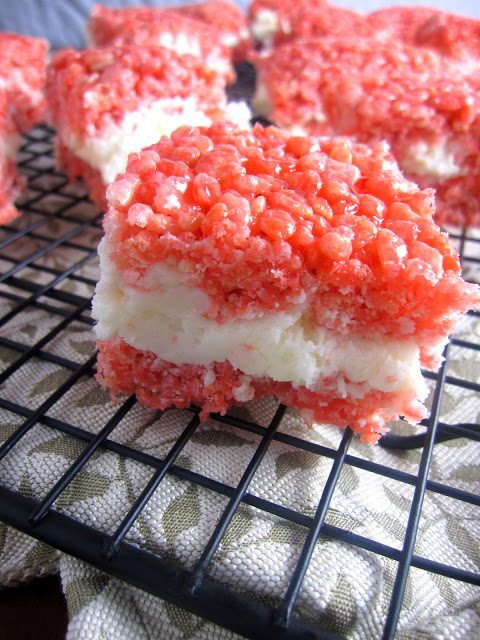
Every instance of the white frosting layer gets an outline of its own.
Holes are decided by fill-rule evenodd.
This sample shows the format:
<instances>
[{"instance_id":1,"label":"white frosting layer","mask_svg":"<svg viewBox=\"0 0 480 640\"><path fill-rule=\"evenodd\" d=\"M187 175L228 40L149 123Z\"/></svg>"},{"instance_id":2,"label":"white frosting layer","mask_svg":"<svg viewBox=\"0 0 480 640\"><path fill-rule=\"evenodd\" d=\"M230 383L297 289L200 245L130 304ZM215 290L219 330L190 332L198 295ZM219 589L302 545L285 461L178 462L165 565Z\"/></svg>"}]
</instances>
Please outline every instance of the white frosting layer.
<instances>
[{"instance_id":1,"label":"white frosting layer","mask_svg":"<svg viewBox=\"0 0 480 640\"><path fill-rule=\"evenodd\" d=\"M211 305L209 298L204 292L187 284L183 274L165 265L154 265L135 288L125 283L108 256L107 240L103 239L99 248L102 271L93 304L93 315L97 322L96 331L98 339L107 340L119 335L129 344L141 350L150 350L164 360L178 364L188 363L207 366L213 362L229 361L233 367L250 376L267 376L277 381L285 381L314 390L320 378L330 377L340 396L351 394L361 397L372 388L387 392L410 393L414 390L419 399L425 399L427 391L419 366L419 351L414 342L381 337L340 336L323 328L314 327L310 320L308 298L291 311L273 314L265 313L249 319L236 319L220 324L208 317L207 311Z\"/></svg>"},{"instance_id":2,"label":"white frosting layer","mask_svg":"<svg viewBox=\"0 0 480 640\"><path fill-rule=\"evenodd\" d=\"M150 105L144 106L133 112L127 112L119 125L113 122L103 129L100 135L96 132L80 140L74 136L65 138L64 142L69 149L100 172L104 183L109 184L119 175L125 171L128 155L133 152L138 152L144 148L156 142L164 135L168 135L179 126L187 122L193 126L209 125L211 121L197 105L194 99L170 98L157 101Z\"/></svg>"},{"instance_id":3,"label":"white frosting layer","mask_svg":"<svg viewBox=\"0 0 480 640\"><path fill-rule=\"evenodd\" d=\"M279 27L279 19L277 14L274 10L266 9L262 9L256 13L251 23L251 32L254 40L261 43L266 47L271 47L273 42L273 38Z\"/></svg>"},{"instance_id":4,"label":"white frosting layer","mask_svg":"<svg viewBox=\"0 0 480 640\"><path fill-rule=\"evenodd\" d=\"M273 44L275 34L279 31L287 35L291 33L291 22L286 18L281 19L276 11L272 9L261 9L256 13L251 22L250 30L255 41L261 43L264 48L271 48Z\"/></svg>"},{"instance_id":5,"label":"white frosting layer","mask_svg":"<svg viewBox=\"0 0 480 640\"><path fill-rule=\"evenodd\" d=\"M246 27L237 32L225 32L220 35L220 40L223 45L231 49L239 45L242 40L247 40L249 36L249 31Z\"/></svg>"},{"instance_id":6,"label":"white frosting layer","mask_svg":"<svg viewBox=\"0 0 480 640\"><path fill-rule=\"evenodd\" d=\"M198 105L197 100L192 97L185 99L179 97L159 100L150 105L141 107L133 112L127 112L120 124L111 122L99 135L97 131L81 139L73 135L64 138L64 144L79 157L101 173L103 182L108 185L119 175L125 171L128 155L133 152L137 152L159 141L163 135L169 135L177 128L185 124L192 126L209 126L212 121ZM244 127L248 126L250 112L245 102L232 102L225 106L225 117Z\"/></svg>"},{"instance_id":7,"label":"white frosting layer","mask_svg":"<svg viewBox=\"0 0 480 640\"><path fill-rule=\"evenodd\" d=\"M167 30L160 33L157 40L158 45L167 49L172 50L181 55L188 55L205 60L205 65L220 74L227 74L231 71L231 67L229 59L221 55L221 51L214 48L210 53L205 56L200 43L200 40L193 38L191 34L186 34L181 32L175 33Z\"/></svg>"},{"instance_id":8,"label":"white frosting layer","mask_svg":"<svg viewBox=\"0 0 480 640\"><path fill-rule=\"evenodd\" d=\"M420 142L410 147L407 154L401 159L402 170L422 176L431 176L438 179L447 179L457 177L462 175L462 169L456 163L453 149L449 146L447 137L435 145L428 145L424 142Z\"/></svg>"}]
</instances>

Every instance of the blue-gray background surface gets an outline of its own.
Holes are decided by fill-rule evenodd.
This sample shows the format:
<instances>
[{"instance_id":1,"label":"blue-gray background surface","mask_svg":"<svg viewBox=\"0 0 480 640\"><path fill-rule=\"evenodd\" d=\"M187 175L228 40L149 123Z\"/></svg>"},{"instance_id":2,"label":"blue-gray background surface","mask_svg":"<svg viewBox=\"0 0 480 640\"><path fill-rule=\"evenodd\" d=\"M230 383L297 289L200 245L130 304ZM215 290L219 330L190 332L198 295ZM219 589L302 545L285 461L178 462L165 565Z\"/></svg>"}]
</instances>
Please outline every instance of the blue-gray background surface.
<instances>
[{"instance_id":1,"label":"blue-gray background surface","mask_svg":"<svg viewBox=\"0 0 480 640\"><path fill-rule=\"evenodd\" d=\"M9 31L48 38L54 49L69 46L80 48L85 45L83 33L85 21L95 3L94 0L0 0L0 31ZM340 0L336 0L335 4L365 12L387 6L402 5L429 5L441 9L480 18L480 0ZM159 6L170 6L183 3L179 0L152 0L148 1L134 0L104 0L98 3L108 6L129 6L145 4ZM238 0L238 4L244 8L248 5L247 0Z\"/></svg>"}]
</instances>

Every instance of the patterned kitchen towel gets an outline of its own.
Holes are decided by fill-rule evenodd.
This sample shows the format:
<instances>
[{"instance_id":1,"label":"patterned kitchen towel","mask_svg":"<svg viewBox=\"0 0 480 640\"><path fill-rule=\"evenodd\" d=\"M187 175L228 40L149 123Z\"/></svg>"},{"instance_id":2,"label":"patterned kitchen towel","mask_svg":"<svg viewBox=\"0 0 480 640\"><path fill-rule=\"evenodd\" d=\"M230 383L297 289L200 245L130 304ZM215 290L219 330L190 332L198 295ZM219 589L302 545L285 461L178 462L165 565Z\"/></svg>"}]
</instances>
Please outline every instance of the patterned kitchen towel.
<instances>
[{"instance_id":1,"label":"patterned kitchen towel","mask_svg":"<svg viewBox=\"0 0 480 640\"><path fill-rule=\"evenodd\" d=\"M69 609L68 640L198 639L235 638L232 634L2 525L0 529L0 585L10 586L59 570ZM1 366L8 367L20 356L15 344L31 346L48 337L42 349L50 357L32 358L12 373L1 387L2 398L34 412L72 375L71 363L84 363L94 353L95 341L87 310L56 333L55 328L71 309L67 301L90 297L99 272L96 260L91 260L56 285L59 295L49 298L46 304L28 305L1 328L5 341L0 349ZM375 640L381 636L397 568L395 560L322 535L318 541L297 602L296 614L317 627L351 640ZM411 483L389 478L382 470L397 469L413 478L418 472L421 450L393 451L364 445L354 438L348 452L352 457L343 468L326 517L326 523L396 549L402 549L414 489ZM211 579L273 606L281 601L306 536L305 527L242 502L207 572ZM194 566L228 501L225 495L190 481L187 473L168 473L127 535L127 541L190 570ZM110 450L97 451L53 505L57 511L109 534L114 532L155 471L145 460L127 459ZM414 568L409 573L397 634L399 640L478 640L480 625L480 592L477 586ZM332 465L332 457L304 451L279 438L272 442L248 490L249 494L294 511L309 519L313 516ZM414 554L474 573L480 574L480 513L478 505L431 490L426 492ZM0 463L0 484L30 498L41 499L85 448L85 441L38 421ZM254 454L262 435L210 420L198 427L176 461L177 469L209 477L212 482L235 487ZM480 344L480 319L468 315L455 335L459 342L451 347L440 419L448 423L479 423L480 351L464 347L464 341ZM109 439L156 458L164 458L192 417L191 412L174 410L159 412L135 405L112 432ZM47 410L47 417L97 434L118 410L90 375L83 376ZM460 438L435 445L429 480L476 495L480 494L480 442ZM43 255L21 273L37 284L44 284L78 260L79 238ZM339 445L343 431L325 425L309 430L293 411L288 411L280 429L334 452ZM67 219L52 219L35 239L28 237L15 245L15 261L36 253L48 236L57 237L72 223ZM265 399L236 410L239 417L267 427L277 407L275 399ZM19 412L3 410L0 416L0 442L6 440L25 419ZM82 232L82 241L94 248L102 231L93 225ZM392 431L412 434L420 431L403 423L393 423ZM18 223L27 226L35 221L35 214L24 214ZM364 460L380 465L369 471L353 461ZM4 250L1 259L8 266L13 258ZM75 216L90 214L77 208Z\"/></svg>"},{"instance_id":2,"label":"patterned kitchen towel","mask_svg":"<svg viewBox=\"0 0 480 640\"><path fill-rule=\"evenodd\" d=\"M13 584L56 569L59 565L70 616L68 639L191 638L226 638L234 635L25 536L3 526L1 565L2 584ZM397 566L395 561L322 536L318 542L298 600L297 614L319 627L350 639L378 638L381 634ZM239 509L213 561L208 576L269 604L279 603L305 539L305 528L244 504ZM228 499L174 475L167 475L127 536L128 541L190 569L200 555ZM350 465L344 466L325 522L398 549L402 545L414 487ZM397 636L404 639L477 638L480 625L480 594L477 587L416 569L410 571ZM151 467L104 450L93 457L54 505L57 510L108 533L112 534L151 476ZM479 507L429 491L426 495L415 551L416 555L480 573ZM256 474L248 493L312 517L331 466L331 460L274 440ZM85 443L38 424L0 464L1 484L38 500L81 452ZM238 482L259 441L259 436L210 421L199 426L177 461L179 466L234 487ZM192 415L178 410L156 412L135 405L112 434L113 440L163 459ZM460 439L436 445L429 479L477 494L480 490L480 445ZM99 431L117 407L111 405L91 378L82 380L48 415ZM363 445L354 439L349 454L413 475L418 471L420 453L416 450L400 453ZM335 450L341 437L340 430L325 426L308 431L294 413L288 413L282 430ZM443 419L467 421L478 420L478 400L453 388L447 388ZM59 383L63 376L44 362L29 379L32 406L38 405ZM241 409L242 416L265 426L275 411L276 401L268 399ZM453 350L450 364L452 374L461 370L463 358ZM480 362L468 362L469 375L480 381ZM20 376L11 388L12 398L28 380ZM16 423L2 424L3 440L11 433ZM71 340L85 342L76 331Z\"/></svg>"}]
</instances>

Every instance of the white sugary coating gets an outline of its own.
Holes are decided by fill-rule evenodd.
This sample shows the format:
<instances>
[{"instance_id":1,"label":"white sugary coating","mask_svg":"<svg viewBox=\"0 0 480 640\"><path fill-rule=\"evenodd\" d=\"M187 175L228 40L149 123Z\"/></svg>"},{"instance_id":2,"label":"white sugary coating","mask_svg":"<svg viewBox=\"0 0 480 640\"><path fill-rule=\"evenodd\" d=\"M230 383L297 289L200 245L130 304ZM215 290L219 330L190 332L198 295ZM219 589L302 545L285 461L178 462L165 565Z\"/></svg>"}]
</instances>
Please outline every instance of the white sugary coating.
<instances>
[{"instance_id":1,"label":"white sugary coating","mask_svg":"<svg viewBox=\"0 0 480 640\"><path fill-rule=\"evenodd\" d=\"M156 45L176 52L180 55L190 55L197 58L203 58L205 57L201 47L200 40L192 37L184 33L174 33L168 30L162 31L160 29L156 43ZM206 56L205 61L206 66L219 73L228 75L231 71L231 64L228 58L222 55L221 49L213 50ZM85 36L87 47L97 46L96 41L90 29L90 25L86 25ZM116 43L118 45L118 37Z\"/></svg>"},{"instance_id":2,"label":"white sugary coating","mask_svg":"<svg viewBox=\"0 0 480 640\"><path fill-rule=\"evenodd\" d=\"M194 97L186 98L175 97L156 101L152 104L143 106L133 112L127 112L119 125L111 121L100 133L96 131L92 134L80 139L74 135L64 137L64 144L79 157L101 173L103 182L108 185L125 170L129 153L139 151L159 141L163 135L169 135L177 128L187 123L192 126L209 126L212 122L199 105ZM251 114L246 102L234 102L224 105L225 117L244 127L248 127Z\"/></svg>"},{"instance_id":3,"label":"white sugary coating","mask_svg":"<svg viewBox=\"0 0 480 640\"><path fill-rule=\"evenodd\" d=\"M180 32L176 34L168 31L164 31L159 34L158 44L163 47L175 51L181 55L191 55L198 58L202 54L199 41L188 37L186 34Z\"/></svg>"},{"instance_id":4,"label":"white sugary coating","mask_svg":"<svg viewBox=\"0 0 480 640\"><path fill-rule=\"evenodd\" d=\"M273 37L279 28L279 19L277 14L275 11L268 9L262 9L256 13L251 23L251 32L255 41L260 42L266 47L270 47L273 41Z\"/></svg>"},{"instance_id":5,"label":"white sugary coating","mask_svg":"<svg viewBox=\"0 0 480 640\"><path fill-rule=\"evenodd\" d=\"M413 341L399 340L383 337L340 336L331 331L314 326L310 320L308 296L290 312L266 313L247 319L235 319L219 325L206 314L212 303L204 292L186 284L185 275L166 265L153 265L135 288L125 282L108 255L108 239L100 242L101 276L93 302L93 316L97 320L96 331L99 340L108 340L118 335L136 349L153 351L163 360L179 364L209 365L214 362L229 361L233 367L246 374L244 389L237 390L246 397L249 393L248 376L260 377L267 376L277 381L286 381L315 390L320 378L331 377L333 386L343 398L348 394L361 397L372 388L386 392L413 393L422 400L427 396L427 389L420 370L418 346ZM207 373L205 385L213 381Z\"/></svg>"},{"instance_id":6,"label":"white sugary coating","mask_svg":"<svg viewBox=\"0 0 480 640\"><path fill-rule=\"evenodd\" d=\"M268 48L272 47L275 34L280 30L287 35L291 33L291 25L287 19L280 20L277 12L271 9L261 9L256 13L251 22L250 28L254 40L262 44L263 47Z\"/></svg>"},{"instance_id":7,"label":"white sugary coating","mask_svg":"<svg viewBox=\"0 0 480 640\"><path fill-rule=\"evenodd\" d=\"M225 32L220 35L220 40L223 45L229 48L234 48L239 44L241 40L244 40L248 39L249 33L248 28L245 27L238 32Z\"/></svg>"},{"instance_id":8,"label":"white sugary coating","mask_svg":"<svg viewBox=\"0 0 480 640\"><path fill-rule=\"evenodd\" d=\"M25 75L21 68L16 68L14 67L9 69L7 78L3 79L4 85L7 90L15 90L22 94L22 98L25 102L35 108L44 98L44 94L42 88L35 88L25 79ZM10 105L11 108L14 105Z\"/></svg>"},{"instance_id":9,"label":"white sugary coating","mask_svg":"<svg viewBox=\"0 0 480 640\"><path fill-rule=\"evenodd\" d=\"M180 55L190 55L197 58L205 58L205 65L218 73L224 74L228 74L231 69L229 58L222 56L220 50L216 51L214 49L205 57L200 45L200 41L182 32L175 34L169 31L164 31L159 33L158 41L158 45L176 52Z\"/></svg>"},{"instance_id":10,"label":"white sugary coating","mask_svg":"<svg viewBox=\"0 0 480 640\"><path fill-rule=\"evenodd\" d=\"M238 124L241 129L250 129L251 125L250 121L252 116L251 110L245 101L232 101L227 103L224 113L225 113L225 119L236 124Z\"/></svg>"},{"instance_id":11,"label":"white sugary coating","mask_svg":"<svg viewBox=\"0 0 480 640\"><path fill-rule=\"evenodd\" d=\"M437 144L431 145L421 141L414 145L410 146L407 154L401 159L400 163L404 171L422 176L430 176L440 179L447 179L461 176L463 172L461 168L456 164L454 151L449 143L448 137L446 137Z\"/></svg>"}]
</instances>

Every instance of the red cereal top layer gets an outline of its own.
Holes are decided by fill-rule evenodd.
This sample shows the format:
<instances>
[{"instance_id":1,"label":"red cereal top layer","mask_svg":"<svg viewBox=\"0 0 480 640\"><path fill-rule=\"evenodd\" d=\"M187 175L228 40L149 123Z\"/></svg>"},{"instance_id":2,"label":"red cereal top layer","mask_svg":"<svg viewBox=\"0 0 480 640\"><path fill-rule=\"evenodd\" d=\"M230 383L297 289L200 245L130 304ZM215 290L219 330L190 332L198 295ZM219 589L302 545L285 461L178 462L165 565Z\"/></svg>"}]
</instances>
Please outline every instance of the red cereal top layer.
<instances>
[{"instance_id":1,"label":"red cereal top layer","mask_svg":"<svg viewBox=\"0 0 480 640\"><path fill-rule=\"evenodd\" d=\"M199 60L191 56L181 56L169 49L127 46L79 50L68 49L59 51L53 57L47 73L47 90L51 118L62 135L74 135L79 138L100 134L103 128L113 123L119 124L126 113L148 105L158 100L173 98L185 99L194 96L210 118L221 118L226 101L223 81L215 74L209 72Z\"/></svg>"},{"instance_id":2,"label":"red cereal top layer","mask_svg":"<svg viewBox=\"0 0 480 640\"><path fill-rule=\"evenodd\" d=\"M325 0L253 0L250 5L248 14L251 28L256 20L261 18L260 14L266 11L275 13L278 27L272 38L272 44L277 46L287 42L309 38L316 38L331 35L349 35L354 34L361 36L371 35L373 30L366 20L364 16L355 11L333 5Z\"/></svg>"},{"instance_id":3,"label":"red cereal top layer","mask_svg":"<svg viewBox=\"0 0 480 640\"><path fill-rule=\"evenodd\" d=\"M196 50L192 54L202 59L204 64L224 77L229 82L234 82L235 74L231 65L231 53L228 47L222 44L216 29L205 22L177 12L153 7L135 7L116 9L95 5L87 25L87 34L93 45L99 47L116 45L162 46L176 50L180 54Z\"/></svg>"},{"instance_id":4,"label":"red cereal top layer","mask_svg":"<svg viewBox=\"0 0 480 640\"><path fill-rule=\"evenodd\" d=\"M16 126L13 120L12 114L10 113L7 94L4 88L0 86L0 137L3 142L1 146L4 151L8 145L8 140L14 138L20 139L19 135L18 135Z\"/></svg>"},{"instance_id":5,"label":"red cereal top layer","mask_svg":"<svg viewBox=\"0 0 480 640\"><path fill-rule=\"evenodd\" d=\"M478 58L480 54L480 21L469 17L455 14L428 7L399 6L381 9L368 15L367 20L373 31L377 33L378 37L385 39L397 38L412 45L431 48L449 59L460 61L471 60L478 67Z\"/></svg>"},{"instance_id":6,"label":"red cereal top layer","mask_svg":"<svg viewBox=\"0 0 480 640\"><path fill-rule=\"evenodd\" d=\"M45 119L46 111L46 102L44 91L47 61L47 53L49 49L49 43L43 39L9 33L0 33L0 77L6 92L9 109L20 131L25 132Z\"/></svg>"},{"instance_id":7,"label":"red cereal top layer","mask_svg":"<svg viewBox=\"0 0 480 640\"><path fill-rule=\"evenodd\" d=\"M212 299L211 315L220 322L233 317L288 310L312 293L315 321L339 332L372 330L402 336L416 334L427 341L451 330L457 314L480 302L479 288L461 281L458 258L447 237L433 222L434 199L432 190L421 191L403 177L384 143L371 149L345 138L321 139L294 136L273 127L255 126L252 132L244 131L229 123L219 121L208 128L182 127L143 152L131 155L126 173L108 188L109 209L104 222L110 254L125 279L134 286L150 264L165 263L181 270L193 285L202 288Z\"/></svg>"}]
</instances>

